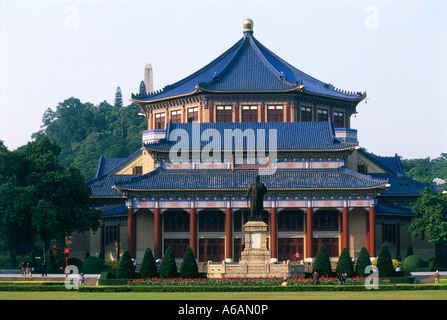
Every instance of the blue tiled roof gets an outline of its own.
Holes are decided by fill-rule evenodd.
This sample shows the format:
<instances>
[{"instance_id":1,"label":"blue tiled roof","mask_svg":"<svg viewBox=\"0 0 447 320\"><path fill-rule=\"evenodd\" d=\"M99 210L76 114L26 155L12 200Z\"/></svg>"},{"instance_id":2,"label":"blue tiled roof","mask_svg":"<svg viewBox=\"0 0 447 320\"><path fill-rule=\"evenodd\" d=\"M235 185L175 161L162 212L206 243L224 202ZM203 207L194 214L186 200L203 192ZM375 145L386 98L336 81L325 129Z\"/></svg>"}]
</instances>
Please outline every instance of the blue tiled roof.
<instances>
[{"instance_id":1,"label":"blue tiled roof","mask_svg":"<svg viewBox=\"0 0 447 320\"><path fill-rule=\"evenodd\" d=\"M398 174L403 175L403 171L399 157L396 153L394 157L391 157L377 156L370 153L361 148L357 151L367 158L373 162L384 170L391 174L396 175Z\"/></svg>"},{"instance_id":2,"label":"blue tiled roof","mask_svg":"<svg viewBox=\"0 0 447 320\"><path fill-rule=\"evenodd\" d=\"M414 214L411 209L411 208L404 206L398 206L380 199L377 204L376 207L376 212L380 214L381 213L397 215L414 215Z\"/></svg>"},{"instance_id":3,"label":"blue tiled roof","mask_svg":"<svg viewBox=\"0 0 447 320\"><path fill-rule=\"evenodd\" d=\"M425 187L432 187L428 183L424 183L402 175L395 175L387 173L370 173L371 176L377 179L388 179L390 186L383 189L380 193L382 195L419 195Z\"/></svg>"},{"instance_id":4,"label":"blue tiled roof","mask_svg":"<svg viewBox=\"0 0 447 320\"><path fill-rule=\"evenodd\" d=\"M101 217L122 216L125 215L127 215L127 207L124 205L114 205L104 208L102 208Z\"/></svg>"},{"instance_id":5,"label":"blue tiled roof","mask_svg":"<svg viewBox=\"0 0 447 320\"><path fill-rule=\"evenodd\" d=\"M161 151L169 151L173 145L177 144L180 138L174 141L169 141L170 133L174 139L176 137L174 130L179 129L184 130L188 133L190 150L196 150L198 147L198 139L194 137L193 130L198 130L193 127L195 124L200 130L200 138L205 130L210 133L219 133L221 141L217 141L218 146L225 150L226 142L230 141L230 135L238 132L240 136L243 132L253 132L256 151L263 148L268 151L269 147L274 145L270 143L270 129L276 130L277 138L276 150L342 150L356 147L357 143L347 142L342 142L335 137L332 124L328 121L324 122L276 122L254 123L202 123L198 124L186 123L168 123L166 138L154 143L145 145L146 148ZM265 145L257 146L257 138L258 134L265 134ZM211 138L203 138L205 141L200 141L200 151L205 146L210 143ZM236 140L242 140L239 136L237 139L233 139L233 145L232 150L239 150L236 145ZM244 144L242 150L253 150L247 147L247 139L243 139Z\"/></svg>"},{"instance_id":6,"label":"blue tiled roof","mask_svg":"<svg viewBox=\"0 0 447 320\"><path fill-rule=\"evenodd\" d=\"M116 187L121 190L140 190L142 191L161 190L165 191L170 190L246 190L249 184L254 181L254 177L258 174L258 170L213 170L209 169L199 170L167 170L159 168L149 173L139 177L135 177L129 180L123 180L116 183ZM261 182L265 183L269 190L316 190L339 189L370 189L383 187L387 182L387 180L374 179L370 177L356 173L345 168L339 168L335 169L321 169L317 170L305 169L288 169L278 170L272 175L267 175L261 176Z\"/></svg>"},{"instance_id":7,"label":"blue tiled roof","mask_svg":"<svg viewBox=\"0 0 447 320\"><path fill-rule=\"evenodd\" d=\"M135 152L133 154L126 158L104 158L101 154L98 164L95 176L96 177L90 181L92 181L95 179L105 175L109 175L113 173L114 173L120 169L130 161L134 159L142 153L142 147Z\"/></svg>"},{"instance_id":8,"label":"blue tiled roof","mask_svg":"<svg viewBox=\"0 0 447 320\"><path fill-rule=\"evenodd\" d=\"M366 97L366 93L354 92L348 92L335 88L330 84L319 81L294 67L276 55L255 39L251 33L246 33L242 39L221 55L206 66L182 80L167 86L162 90L144 96L132 95L132 100L146 102L162 100L195 93L200 91L211 92L283 92L296 90L314 94L353 101L361 101Z\"/></svg>"},{"instance_id":9,"label":"blue tiled roof","mask_svg":"<svg viewBox=\"0 0 447 320\"><path fill-rule=\"evenodd\" d=\"M136 176L134 175L104 175L90 181L86 183L92 189L91 197L122 197L123 195L118 191L113 186L121 181L126 181Z\"/></svg>"},{"instance_id":10,"label":"blue tiled roof","mask_svg":"<svg viewBox=\"0 0 447 320\"><path fill-rule=\"evenodd\" d=\"M115 173L143 152L141 148L126 158L105 158L101 156L98 162L98 166L96 172L95 178L88 180L86 184L91 188L92 192L91 197L122 197L122 194L112 187L114 186L117 181L130 179L136 175L116 175Z\"/></svg>"}]
</instances>

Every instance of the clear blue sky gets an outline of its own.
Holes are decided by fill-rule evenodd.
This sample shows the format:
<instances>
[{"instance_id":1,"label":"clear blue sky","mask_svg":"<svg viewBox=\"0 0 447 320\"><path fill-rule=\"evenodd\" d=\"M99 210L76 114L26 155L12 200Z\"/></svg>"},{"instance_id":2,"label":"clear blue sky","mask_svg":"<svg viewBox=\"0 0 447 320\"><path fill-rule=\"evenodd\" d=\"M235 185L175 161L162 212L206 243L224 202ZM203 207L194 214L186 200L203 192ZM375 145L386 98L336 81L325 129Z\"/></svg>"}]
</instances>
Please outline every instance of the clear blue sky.
<instances>
[{"instance_id":1,"label":"clear blue sky","mask_svg":"<svg viewBox=\"0 0 447 320\"><path fill-rule=\"evenodd\" d=\"M438 157L442 152L447 153L447 1L440 0L412 1L290 1L202 0L104 1L86 0L58 1L0 0L0 139L12 150L31 141L31 134L39 130L45 110L72 96L96 104L104 100L113 102L116 89L120 85L125 100L138 91L146 63L151 63L154 71L154 89L160 89L194 72L221 54L242 37L242 21L250 17L254 22L254 36L267 47L292 65L320 80L349 91L367 91L369 101L358 105L358 114L352 120L352 127L357 129L360 145L370 151L383 156L398 154L405 158Z\"/></svg>"}]
</instances>

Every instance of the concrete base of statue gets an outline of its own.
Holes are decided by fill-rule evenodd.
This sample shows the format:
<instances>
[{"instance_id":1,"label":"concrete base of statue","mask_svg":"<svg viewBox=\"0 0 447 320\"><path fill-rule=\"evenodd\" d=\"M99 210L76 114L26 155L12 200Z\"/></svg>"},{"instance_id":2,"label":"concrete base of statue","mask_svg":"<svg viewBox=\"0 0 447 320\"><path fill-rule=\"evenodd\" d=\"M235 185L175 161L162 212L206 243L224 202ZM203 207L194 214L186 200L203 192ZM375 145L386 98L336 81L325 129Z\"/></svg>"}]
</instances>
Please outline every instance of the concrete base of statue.
<instances>
[{"instance_id":1,"label":"concrete base of statue","mask_svg":"<svg viewBox=\"0 0 447 320\"><path fill-rule=\"evenodd\" d=\"M262 221L248 221L243 227L245 238L244 242L245 246L239 262L230 262L225 260L221 263L217 263L209 261L207 265L207 278L267 278L274 277L279 278L290 277L292 274L292 268L289 260L280 262L275 258L270 258L270 252L267 247L267 240L268 226ZM295 267L293 270L297 270Z\"/></svg>"}]
</instances>

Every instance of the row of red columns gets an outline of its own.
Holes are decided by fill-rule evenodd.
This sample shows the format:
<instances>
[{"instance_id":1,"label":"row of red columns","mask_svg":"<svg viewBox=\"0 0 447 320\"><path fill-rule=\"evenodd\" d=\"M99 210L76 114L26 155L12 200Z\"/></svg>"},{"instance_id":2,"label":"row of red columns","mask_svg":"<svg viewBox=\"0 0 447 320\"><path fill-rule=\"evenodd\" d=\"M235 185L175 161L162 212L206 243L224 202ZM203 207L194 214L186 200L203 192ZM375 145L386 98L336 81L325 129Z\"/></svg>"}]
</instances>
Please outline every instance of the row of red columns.
<instances>
[{"instance_id":1,"label":"row of red columns","mask_svg":"<svg viewBox=\"0 0 447 320\"><path fill-rule=\"evenodd\" d=\"M158 207L154 209L154 257L158 258L162 258L162 229L160 209ZM367 222L367 231L366 238L367 250L371 256L375 256L375 207L370 206ZM127 220L128 224L127 228L128 234L128 250L132 257L136 257L136 220L133 208L129 207ZM232 209L227 206L225 216L226 225L225 240L225 259L232 259ZM277 258L277 210L272 206L270 214L270 246L271 258ZM306 213L305 253L304 254L305 258L313 257L312 246L312 234L313 230L312 217L312 207L308 207ZM190 208L190 246L197 258L197 217L196 208ZM348 217L349 211L347 207L343 207L342 214L341 248L349 248L348 235L349 235L348 226Z\"/></svg>"}]
</instances>

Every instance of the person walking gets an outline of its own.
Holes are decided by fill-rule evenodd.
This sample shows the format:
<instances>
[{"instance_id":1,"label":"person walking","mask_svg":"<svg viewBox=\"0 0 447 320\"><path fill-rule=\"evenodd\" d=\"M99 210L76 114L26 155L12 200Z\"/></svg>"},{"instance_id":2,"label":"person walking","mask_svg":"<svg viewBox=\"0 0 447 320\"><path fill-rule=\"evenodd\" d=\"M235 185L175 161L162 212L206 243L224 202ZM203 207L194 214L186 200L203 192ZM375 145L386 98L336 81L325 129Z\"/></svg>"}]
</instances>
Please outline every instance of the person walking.
<instances>
[{"instance_id":1,"label":"person walking","mask_svg":"<svg viewBox=\"0 0 447 320\"><path fill-rule=\"evenodd\" d=\"M437 269L434 275L434 283L437 284L439 283L439 273Z\"/></svg>"},{"instance_id":2,"label":"person walking","mask_svg":"<svg viewBox=\"0 0 447 320\"><path fill-rule=\"evenodd\" d=\"M42 267L41 265L42 271L42 277L47 276L47 273L46 268L47 270L46 263L44 262L42 262Z\"/></svg>"},{"instance_id":3,"label":"person walking","mask_svg":"<svg viewBox=\"0 0 447 320\"><path fill-rule=\"evenodd\" d=\"M26 263L25 272L25 276L29 276L31 271L30 270L31 268L29 262Z\"/></svg>"},{"instance_id":4,"label":"person walking","mask_svg":"<svg viewBox=\"0 0 447 320\"><path fill-rule=\"evenodd\" d=\"M319 283L319 277L320 279L319 273L315 270L313 274L313 280L315 285L318 285Z\"/></svg>"},{"instance_id":5,"label":"person walking","mask_svg":"<svg viewBox=\"0 0 447 320\"><path fill-rule=\"evenodd\" d=\"M84 273L81 273L78 280L79 281L79 285L82 286L83 286L85 282L85 278Z\"/></svg>"},{"instance_id":6,"label":"person walking","mask_svg":"<svg viewBox=\"0 0 447 320\"><path fill-rule=\"evenodd\" d=\"M26 276L26 265L24 261L22 261L21 266L21 270L22 276Z\"/></svg>"}]
</instances>

